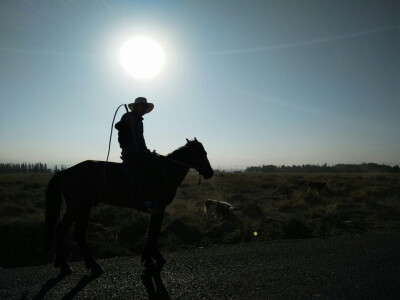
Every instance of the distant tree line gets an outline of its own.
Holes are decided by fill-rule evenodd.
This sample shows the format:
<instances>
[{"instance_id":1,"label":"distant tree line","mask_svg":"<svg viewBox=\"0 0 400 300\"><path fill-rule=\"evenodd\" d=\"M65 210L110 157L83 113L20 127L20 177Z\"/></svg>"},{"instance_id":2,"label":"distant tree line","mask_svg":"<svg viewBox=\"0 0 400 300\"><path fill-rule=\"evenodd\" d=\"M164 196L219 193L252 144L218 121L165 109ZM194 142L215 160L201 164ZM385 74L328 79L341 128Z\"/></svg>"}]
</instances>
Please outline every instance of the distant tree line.
<instances>
[{"instance_id":1,"label":"distant tree line","mask_svg":"<svg viewBox=\"0 0 400 300\"><path fill-rule=\"evenodd\" d=\"M280 166L272 165L253 166L245 168L245 172L254 173L373 173L377 172L392 173L400 173L400 167L397 165L392 167L387 165L383 165L374 163L364 163L360 164L340 164L329 166L327 164L319 165L313 165L309 164L305 165Z\"/></svg>"},{"instance_id":2,"label":"distant tree line","mask_svg":"<svg viewBox=\"0 0 400 300\"><path fill-rule=\"evenodd\" d=\"M61 164L59 169L57 165L55 165L54 169L54 173L56 173L60 171L62 171L66 169L66 166L62 164Z\"/></svg>"},{"instance_id":3,"label":"distant tree line","mask_svg":"<svg viewBox=\"0 0 400 300\"><path fill-rule=\"evenodd\" d=\"M46 163L42 163L38 162L39 163L0 163L0 174L9 173L49 173L61 171L67 168L66 167L65 165L60 165L60 169L57 165L55 165L54 169L52 169L48 168Z\"/></svg>"}]
</instances>

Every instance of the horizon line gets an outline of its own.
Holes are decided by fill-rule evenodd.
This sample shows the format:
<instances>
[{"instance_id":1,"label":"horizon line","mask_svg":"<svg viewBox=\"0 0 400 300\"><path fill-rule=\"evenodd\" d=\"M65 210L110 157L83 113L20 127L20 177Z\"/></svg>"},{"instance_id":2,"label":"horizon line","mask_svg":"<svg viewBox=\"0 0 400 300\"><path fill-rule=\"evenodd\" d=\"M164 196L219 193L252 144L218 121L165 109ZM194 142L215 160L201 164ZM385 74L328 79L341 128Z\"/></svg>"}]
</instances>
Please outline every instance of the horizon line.
<instances>
[{"instance_id":1,"label":"horizon line","mask_svg":"<svg viewBox=\"0 0 400 300\"><path fill-rule=\"evenodd\" d=\"M214 170L241 170L254 167L257 168L265 166L275 166L279 168L284 167L291 167L296 166L294 167L309 166L317 166L321 167L325 165L328 167L331 167L339 165L357 165L374 164L383 166L387 166L391 167L400 166L400 163L380 163L372 162L350 163L329 163L323 162L325 163L312 163L290 164L279 164L269 163L267 164L263 163L256 165L252 164L248 165L221 165L215 164ZM72 164L58 163L48 163L41 161L34 161L36 162L28 161L17 161L19 162L11 161L5 161L1 159L0 164L34 164L39 163L46 164L49 169L55 168L55 166L59 167L64 166L69 168L74 166L79 163ZM108 161L114 163L121 163L123 162L118 162ZM96 161L101 161L99 160L93 160Z\"/></svg>"}]
</instances>

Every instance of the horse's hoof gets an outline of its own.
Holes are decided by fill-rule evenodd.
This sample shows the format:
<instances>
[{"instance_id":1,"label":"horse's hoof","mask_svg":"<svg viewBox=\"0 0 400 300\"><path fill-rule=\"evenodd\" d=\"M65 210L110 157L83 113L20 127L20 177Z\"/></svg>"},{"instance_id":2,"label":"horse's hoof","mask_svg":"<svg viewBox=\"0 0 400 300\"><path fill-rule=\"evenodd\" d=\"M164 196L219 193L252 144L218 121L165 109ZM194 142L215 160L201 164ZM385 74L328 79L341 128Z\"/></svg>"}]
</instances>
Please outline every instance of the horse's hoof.
<instances>
[{"instance_id":1,"label":"horse's hoof","mask_svg":"<svg viewBox=\"0 0 400 300\"><path fill-rule=\"evenodd\" d=\"M61 266L60 271L60 275L62 276L66 276L72 274L73 270L72 269L68 264L65 264Z\"/></svg>"},{"instance_id":2,"label":"horse's hoof","mask_svg":"<svg viewBox=\"0 0 400 300\"><path fill-rule=\"evenodd\" d=\"M92 267L90 274L90 278L93 279L97 278L98 277L104 273L104 271L101 267L100 265L95 265L97 266Z\"/></svg>"}]
</instances>

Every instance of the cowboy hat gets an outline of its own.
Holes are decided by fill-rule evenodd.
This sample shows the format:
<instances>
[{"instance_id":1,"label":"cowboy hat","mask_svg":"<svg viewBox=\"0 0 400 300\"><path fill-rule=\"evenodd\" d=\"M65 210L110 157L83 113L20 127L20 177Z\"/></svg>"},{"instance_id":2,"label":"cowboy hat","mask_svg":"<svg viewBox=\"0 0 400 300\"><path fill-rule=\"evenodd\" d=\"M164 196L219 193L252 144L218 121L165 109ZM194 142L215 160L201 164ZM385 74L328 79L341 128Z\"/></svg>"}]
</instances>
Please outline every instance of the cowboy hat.
<instances>
[{"instance_id":1,"label":"cowboy hat","mask_svg":"<svg viewBox=\"0 0 400 300\"><path fill-rule=\"evenodd\" d=\"M148 113L152 111L154 107L154 104L152 103L148 103L146 98L142 97L137 97L139 98L136 98L134 103L132 103L128 104L129 109L132 110L133 110L136 105L141 104L146 104L146 112L144 113Z\"/></svg>"}]
</instances>

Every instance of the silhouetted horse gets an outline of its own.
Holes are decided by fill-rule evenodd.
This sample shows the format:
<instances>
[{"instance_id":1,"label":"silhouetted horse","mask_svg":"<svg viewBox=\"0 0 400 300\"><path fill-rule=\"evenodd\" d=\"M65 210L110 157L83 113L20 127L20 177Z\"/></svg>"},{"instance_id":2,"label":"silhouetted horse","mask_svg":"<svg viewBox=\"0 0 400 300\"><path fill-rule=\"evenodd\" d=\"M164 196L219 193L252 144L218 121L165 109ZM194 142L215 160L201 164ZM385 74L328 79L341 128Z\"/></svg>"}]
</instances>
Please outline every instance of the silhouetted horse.
<instances>
[{"instance_id":1,"label":"silhouetted horse","mask_svg":"<svg viewBox=\"0 0 400 300\"><path fill-rule=\"evenodd\" d=\"M174 199L177 188L191 168L195 168L205 179L211 178L214 172L209 163L206 152L201 143L196 140L191 141L187 140L186 144L166 156L160 156L164 179L162 183L144 179L139 186L142 190L138 193L137 185L132 185L132 178L126 175L126 171L121 163L114 163L99 161L85 161L54 175L48 185L46 192L46 220L48 247L56 234L56 256L54 266L60 268L60 273L68 273L72 272L66 261L63 246L68 229L75 221L75 237L81 249L86 268L91 269L91 275L95 277L101 274L103 270L94 260L87 247L85 235L91 208L99 202L121 207L127 207L139 209L143 209L143 201L158 202L158 209L152 212L148 231L147 240L141 256L145 266L145 270L160 269L164 266L165 262L160 252L158 243L165 207ZM66 204L66 213L58 224L63 196Z\"/></svg>"}]
</instances>

